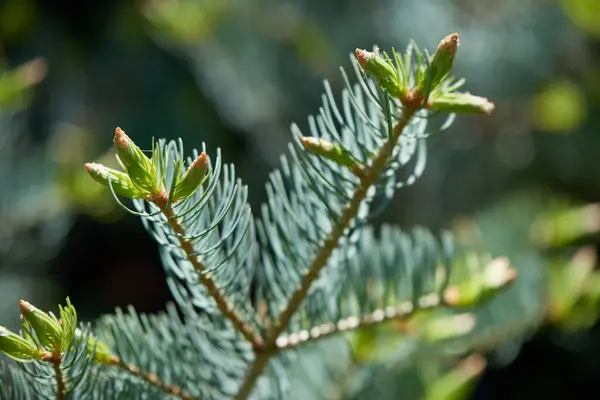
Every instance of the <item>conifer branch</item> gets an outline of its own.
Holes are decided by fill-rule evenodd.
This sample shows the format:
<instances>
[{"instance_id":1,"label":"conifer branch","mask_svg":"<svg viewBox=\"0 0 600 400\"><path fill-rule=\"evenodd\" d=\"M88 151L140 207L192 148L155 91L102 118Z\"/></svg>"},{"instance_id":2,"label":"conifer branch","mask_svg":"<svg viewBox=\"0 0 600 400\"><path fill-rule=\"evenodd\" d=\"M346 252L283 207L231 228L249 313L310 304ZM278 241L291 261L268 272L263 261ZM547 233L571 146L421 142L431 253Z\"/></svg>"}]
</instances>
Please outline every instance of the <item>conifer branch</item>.
<instances>
[{"instance_id":1,"label":"conifer branch","mask_svg":"<svg viewBox=\"0 0 600 400\"><path fill-rule=\"evenodd\" d=\"M245 379L240 388L235 400L246 400L270 359L277 351L276 343L278 338L288 325L293 315L297 312L307 295L312 284L316 281L331 255L336 248L345 231L356 215L362 202L365 198L370 187L377 181L384 169L400 136L420 106L422 98L417 92L408 101L404 102L403 117L394 127L392 138L383 145L377 154L372 164L360 178L360 184L351 199L341 217L331 232L328 239L324 242L313 261L302 278L300 284L291 296L286 306L279 315L273 327L269 333L265 345L265 350L256 353L256 357L247 374Z\"/></svg>"},{"instance_id":2,"label":"conifer branch","mask_svg":"<svg viewBox=\"0 0 600 400\"><path fill-rule=\"evenodd\" d=\"M60 367L61 367L62 360L61 351L60 347L56 347L58 348L53 352L46 352L42 355L41 360L45 361L51 364L55 376L56 382L56 400L63 400L65 397L66 389L66 385L63 374Z\"/></svg>"},{"instance_id":3,"label":"conifer branch","mask_svg":"<svg viewBox=\"0 0 600 400\"><path fill-rule=\"evenodd\" d=\"M159 378L157 375L143 371L138 367L132 364L123 362L120 358L115 356L111 358L107 365L112 365L118 367L150 385L178 398L184 400L193 400L194 398L189 394L185 392L177 385L170 385Z\"/></svg>"},{"instance_id":4,"label":"conifer branch","mask_svg":"<svg viewBox=\"0 0 600 400\"><path fill-rule=\"evenodd\" d=\"M217 306L223 315L231 321L234 326L251 345L255 349L263 347L263 341L261 337L255 334L251 327L237 311L234 307L231 302L220 290L209 274L205 274L205 267L200 261L197 256L194 255L195 251L191 242L185 239L185 230L178 222L172 209L157 202L162 211L167 218L168 223L173 230L178 236L178 240L185 253L188 260L198 272L199 279L206 288L209 294L215 301Z\"/></svg>"},{"instance_id":5,"label":"conifer branch","mask_svg":"<svg viewBox=\"0 0 600 400\"><path fill-rule=\"evenodd\" d=\"M354 316L342 319L334 323L328 323L313 327L309 330L305 330L295 333L278 337L276 343L278 351L296 348L305 343L328 338L334 335L356 330L377 324L395 320L403 320L413 315L418 310L424 310L436 307L440 304L440 299L437 293L433 293L419 298L419 305L417 306L407 301L402 303L395 307L388 307L384 309L379 309L361 318Z\"/></svg>"},{"instance_id":6,"label":"conifer branch","mask_svg":"<svg viewBox=\"0 0 600 400\"><path fill-rule=\"evenodd\" d=\"M339 239L343 236L344 232L356 215L360 205L365 198L368 190L380 176L384 169L389 157L401 134L416 111L416 108L404 108L403 119L395 126L392 141L384 144L367 172L361 179L360 185L348 205L342 216L303 277L299 286L289 299L287 307L282 311L269 335L267 343L272 345L286 328L292 317L299 308L310 288L326 264L328 259L338 245Z\"/></svg>"}]
</instances>

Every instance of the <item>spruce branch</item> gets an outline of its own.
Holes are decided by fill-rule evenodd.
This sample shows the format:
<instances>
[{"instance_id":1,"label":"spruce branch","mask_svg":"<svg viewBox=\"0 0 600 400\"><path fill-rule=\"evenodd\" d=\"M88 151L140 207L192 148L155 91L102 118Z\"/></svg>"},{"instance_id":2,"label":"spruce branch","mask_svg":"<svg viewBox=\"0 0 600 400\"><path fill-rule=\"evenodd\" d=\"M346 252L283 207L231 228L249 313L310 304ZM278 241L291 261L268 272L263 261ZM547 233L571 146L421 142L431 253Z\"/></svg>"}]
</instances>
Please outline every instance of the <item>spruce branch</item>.
<instances>
[{"instance_id":1,"label":"spruce branch","mask_svg":"<svg viewBox=\"0 0 600 400\"><path fill-rule=\"evenodd\" d=\"M189 394L185 392L177 385L170 385L164 381L155 374L146 372L140 368L130 363L123 362L120 358L115 356L107 363L105 365L115 366L154 387L159 389L167 394L172 395L183 400L193 400L194 398Z\"/></svg>"},{"instance_id":2,"label":"spruce branch","mask_svg":"<svg viewBox=\"0 0 600 400\"><path fill-rule=\"evenodd\" d=\"M56 396L57 400L63 400L65 397L66 389L66 385L63 373L61 369L62 357L60 347L57 347L55 351L51 352L46 352L42 355L41 360L44 361L49 362L52 366L56 382Z\"/></svg>"},{"instance_id":3,"label":"spruce branch","mask_svg":"<svg viewBox=\"0 0 600 400\"><path fill-rule=\"evenodd\" d=\"M256 349L263 347L263 341L261 337L255 334L251 327L237 311L229 300L220 290L217 285L211 278L210 274L205 273L205 267L196 255L192 243L185 239L186 235L184 228L178 222L175 214L170 206L161 201L157 201L171 228L178 236L179 243L184 251L188 260L198 272L199 279L206 288L209 294L215 301L222 314L231 321L234 326L251 345Z\"/></svg>"},{"instance_id":4,"label":"spruce branch","mask_svg":"<svg viewBox=\"0 0 600 400\"><path fill-rule=\"evenodd\" d=\"M405 107L402 120L396 124L391 142L386 142L380 150L365 176L360 179L360 184L339 221L317 254L314 260L303 277L300 284L289 300L287 307L281 312L268 338L267 345L273 345L279 336L286 328L292 317L297 310L308 293L311 286L318 277L338 243L344 232L356 215L361 203L365 198L368 190L376 181L383 171L393 148L397 142L402 132L416 111L417 107Z\"/></svg>"},{"instance_id":5,"label":"spruce branch","mask_svg":"<svg viewBox=\"0 0 600 400\"><path fill-rule=\"evenodd\" d=\"M277 353L276 342L281 333L285 330L293 316L300 307L306 297L311 286L316 280L333 252L336 248L340 239L349 225L355 217L362 202L365 198L369 189L377 180L385 168L388 160L400 136L418 109L420 104L414 99L421 96L416 94L410 98L410 101L404 102L403 117L394 127L391 141L386 141L365 173L360 179L360 183L343 214L330 234L328 239L324 242L313 261L302 278L300 284L291 296L287 305L279 315L273 327L269 333L265 345L265 351L259 352L250 368L246 377L239 390L236 400L244 400L248 397L271 357Z\"/></svg>"},{"instance_id":6,"label":"spruce branch","mask_svg":"<svg viewBox=\"0 0 600 400\"><path fill-rule=\"evenodd\" d=\"M166 393L177 397L183 400L193 400L194 398L189 394L185 392L177 385L171 385L167 383L156 374L147 372L140 367L132 363L123 361L119 356L112 354L105 343L92 337L88 345L88 353L94 353L94 364L102 366L118 368L126 373L131 375Z\"/></svg>"},{"instance_id":7,"label":"spruce branch","mask_svg":"<svg viewBox=\"0 0 600 400\"><path fill-rule=\"evenodd\" d=\"M54 397L60 400L71 397L73 393L81 389L90 368L96 359L100 360L106 354L101 350L95 353L96 345L88 329L77 329L77 312L67 297L66 306L59 306L60 318L50 312L45 312L24 300L20 300L19 306L23 323L21 329L20 335L11 332L0 326L0 351L16 361L29 378L27 382L41 398L50 398Z\"/></svg>"},{"instance_id":8,"label":"spruce branch","mask_svg":"<svg viewBox=\"0 0 600 400\"><path fill-rule=\"evenodd\" d=\"M215 333L212 324L211 318L206 315L195 315L193 310L186 312L169 303L165 311L157 314L138 314L130 305L128 314L117 308L113 315L106 315L99 320L95 328L102 340L95 344L97 348L111 349L107 355L95 360L96 364L103 370L109 370L107 376L111 381L116 372L121 381L131 382L135 395L141 386L152 390L153 398L169 398L176 397L183 400L215 398L213 389L221 394L218 386L213 383L223 379L228 375L211 374L222 358L218 351L210 353L211 360L201 346L212 344ZM230 328L229 336L249 350L246 341ZM107 395L101 398L112 398L113 394ZM109 383L107 389L115 390ZM187 316L184 320L181 310ZM225 318L220 318L223 323Z\"/></svg>"},{"instance_id":9,"label":"spruce branch","mask_svg":"<svg viewBox=\"0 0 600 400\"><path fill-rule=\"evenodd\" d=\"M335 323L313 326L324 321L311 318L313 288L324 269L335 258L342 242L355 240L348 232L359 232L370 216L369 205L376 196L383 196L378 211L390 201L394 189L412 184L422 174L425 164L424 131L428 110L489 113L494 106L485 99L455 91L462 83L449 76L459 37L455 34L442 41L432 59L411 44L403 58L393 50L392 58L384 53L356 50L355 70L361 69L373 79L368 82L361 80L356 93L347 81L348 91L343 93L344 118L338 109L329 90L319 117L308 120L313 136L304 137L294 125L291 130L298 142L291 145L292 158L297 167L291 168L284 159L283 176L276 173L267 189L273 199L263 210L264 217L255 231L252 214L246 201L246 187L239 192L232 165L220 181L221 161L219 152L213 169L204 151L188 162L189 169L184 174L183 142L158 142L150 159L117 127L114 142L124 174L92 163L85 167L96 181L109 186L118 203L133 214L143 217L145 225L165 250L165 264L175 280L178 302L183 307L209 309L230 321L245 340L233 335L243 345L250 344L255 355L247 370L235 369L236 382L241 382L235 400L245 400L250 396L263 372L279 351L315 339L388 320L407 317L416 310L440 305L467 304L479 296L486 285L475 285L473 293L454 287L460 297L427 292L423 283L415 284L414 303L406 303L398 296L399 305L381 304L334 318ZM258 280L257 299L269 301L268 324L260 326L266 331L255 332L254 317L263 319L246 306L250 285ZM179 387L170 386L152 374L146 374L134 365L119 362L120 367L164 390L180 393ZM408 163L414 153L417 157L413 173L401 182L396 172ZM301 216L310 219L325 218L330 225L314 230L301 223ZM117 198L116 193L133 199L138 212L127 209ZM308 324L296 324L295 315L307 308ZM256 279L255 263L261 258L265 262ZM285 225L281 210L295 221L289 226ZM297 233L302 236L307 247L296 246ZM301 193L308 192L307 196L286 193L288 187ZM433 249L425 237L424 248ZM300 332L281 336L286 330ZM296 261L278 263L286 257ZM267 249L259 249L258 244L266 244ZM204 290L197 291L198 280Z\"/></svg>"},{"instance_id":10,"label":"spruce branch","mask_svg":"<svg viewBox=\"0 0 600 400\"><path fill-rule=\"evenodd\" d=\"M158 144L154 149L152 159L147 158L144 153L127 135L121 128L116 128L114 142L119 161L127 173L115 171L95 163L87 163L84 168L97 182L107 185L114 191L126 197L143 199L157 206L166 218L167 223L184 252L187 259L195 270L201 283L215 302L220 312L231 321L236 330L255 348L261 347L263 343L262 338L256 334L248 323L235 308L232 302L214 279L207 267L200 260L185 228L179 221L180 217L173 209L173 204L185 202L207 179L208 165L208 156L203 152L197 156L185 173L180 174L183 163L183 150L174 158L175 166L170 185L166 183L166 165L162 165L169 157Z\"/></svg>"},{"instance_id":11,"label":"spruce branch","mask_svg":"<svg viewBox=\"0 0 600 400\"><path fill-rule=\"evenodd\" d=\"M365 73L372 77L389 101L390 97L401 102L401 118L394 126L387 139L375 153L370 164L357 175L359 183L327 237L317 249L315 257L302 274L300 282L274 320L274 324L268 332L265 342L264 351L257 353L255 358L237 395L235 400L245 400L251 393L257 381L271 358L278 352L277 341L305 300L313 284L317 279L358 213L360 205L367 197L367 193L383 174L403 132L417 112L423 108L430 108L431 101L452 93L458 86L450 86L452 80L449 76L458 43L458 34L453 34L443 40L432 58L411 47L403 60L393 51L393 61L385 52L381 58L378 51L372 53L359 49L355 51L356 60ZM333 152L331 146L315 148L316 142L307 149L337 163L354 169L351 161L340 152ZM491 112L493 105L485 100L469 98L465 100L467 106ZM464 105L457 108L457 102L453 100L449 112L466 112ZM414 71L411 59L412 51L416 52L417 67ZM388 119L388 127L392 123ZM306 138L303 142L306 148Z\"/></svg>"},{"instance_id":12,"label":"spruce branch","mask_svg":"<svg viewBox=\"0 0 600 400\"><path fill-rule=\"evenodd\" d=\"M342 319L334 323L328 323L313 327L309 330L305 330L295 333L278 337L276 344L279 351L295 348L305 343L328 338L334 335L344 333L385 322L395 320L401 321L410 317L418 310L425 310L437 307L440 303L440 297L435 293L420 298L418 307L407 301L402 303L395 307L387 307L384 309L379 309L368 315L361 317L350 317Z\"/></svg>"}]
</instances>

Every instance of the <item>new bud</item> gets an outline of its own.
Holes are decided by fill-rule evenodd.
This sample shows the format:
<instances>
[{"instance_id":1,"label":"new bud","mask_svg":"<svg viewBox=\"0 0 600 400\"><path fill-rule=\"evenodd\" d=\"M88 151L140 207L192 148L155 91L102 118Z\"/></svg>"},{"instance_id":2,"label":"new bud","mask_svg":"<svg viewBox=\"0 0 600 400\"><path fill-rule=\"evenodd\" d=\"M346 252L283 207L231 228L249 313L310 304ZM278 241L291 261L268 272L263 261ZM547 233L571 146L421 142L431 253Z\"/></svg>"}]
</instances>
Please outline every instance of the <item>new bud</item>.
<instances>
[{"instance_id":1,"label":"new bud","mask_svg":"<svg viewBox=\"0 0 600 400\"><path fill-rule=\"evenodd\" d=\"M174 201L185 199L194 193L203 183L206 177L206 173L208 168L208 157L203 151L195 161L189 167L175 188L173 198Z\"/></svg>"},{"instance_id":2,"label":"new bud","mask_svg":"<svg viewBox=\"0 0 600 400\"><path fill-rule=\"evenodd\" d=\"M100 363L107 364L111 362L115 356L111 353L109 348L107 344L101 341L96 338L90 333L87 334L87 337L84 337L84 334L81 329L77 328L74 333L76 340L87 340L87 350L90 355L94 352L94 361Z\"/></svg>"},{"instance_id":3,"label":"new bud","mask_svg":"<svg viewBox=\"0 0 600 400\"><path fill-rule=\"evenodd\" d=\"M53 351L61 341L62 329L57 319L40 310L28 302L21 299L19 303L21 313L25 323L29 325L32 328L41 344L49 351Z\"/></svg>"},{"instance_id":4,"label":"new bud","mask_svg":"<svg viewBox=\"0 0 600 400\"><path fill-rule=\"evenodd\" d=\"M66 351L72 344L73 338L75 334L78 319L76 310L70 301L71 300L67 297L66 301L67 305L63 307L64 306L59 305L60 315L61 319L60 320L61 329L62 333L61 338L61 350Z\"/></svg>"},{"instance_id":5,"label":"new bud","mask_svg":"<svg viewBox=\"0 0 600 400\"><path fill-rule=\"evenodd\" d=\"M84 167L90 176L96 181L107 186L109 185L108 181L110 180L112 187L116 193L128 198L141 198L145 197L143 192L142 192L135 187L129 176L125 173L105 166L97 163L86 163Z\"/></svg>"},{"instance_id":6,"label":"new bud","mask_svg":"<svg viewBox=\"0 0 600 400\"><path fill-rule=\"evenodd\" d=\"M40 359L41 353L40 351L33 342L10 331L4 327L0 326L0 352L13 359L20 362L29 362Z\"/></svg>"},{"instance_id":7,"label":"new bud","mask_svg":"<svg viewBox=\"0 0 600 400\"><path fill-rule=\"evenodd\" d=\"M391 96L399 98L404 95L398 73L396 69L392 63L382 58L375 53L360 49L356 49L355 54L357 61L364 71L372 77L380 88L388 92Z\"/></svg>"},{"instance_id":8,"label":"new bud","mask_svg":"<svg viewBox=\"0 0 600 400\"><path fill-rule=\"evenodd\" d=\"M431 98L428 104L428 108L434 110L451 113L470 114L479 114L490 115L496 106L486 98L473 95L469 93L446 93L437 97Z\"/></svg>"},{"instance_id":9,"label":"new bud","mask_svg":"<svg viewBox=\"0 0 600 400\"><path fill-rule=\"evenodd\" d=\"M473 275L467 280L456 286L451 286L444 291L443 297L446 304L459 307L465 306L469 307L479 302L485 301L491 298L498 291L512 283L517 278L517 271L511 267L507 258L496 258L488 263L484 268L482 273Z\"/></svg>"},{"instance_id":10,"label":"new bud","mask_svg":"<svg viewBox=\"0 0 600 400\"><path fill-rule=\"evenodd\" d=\"M341 146L332 143L322 138L310 137L303 137L300 139L306 151L330 160L338 164L346 167L352 170L356 175L360 176L363 170L362 166L350 156L350 154Z\"/></svg>"},{"instance_id":11,"label":"new bud","mask_svg":"<svg viewBox=\"0 0 600 400\"><path fill-rule=\"evenodd\" d=\"M120 127L115 129L114 143L119 159L135 186L149 194L155 194L159 192L157 173L153 164L149 158L144 153L125 133Z\"/></svg>"},{"instance_id":12,"label":"new bud","mask_svg":"<svg viewBox=\"0 0 600 400\"><path fill-rule=\"evenodd\" d=\"M455 56L459 42L459 38L457 32L444 38L440 43L436 51L431 60L429 71L423 77L419 83L419 90L421 93L425 93L430 85L431 90L435 89L438 86L449 76L453 65Z\"/></svg>"}]
</instances>

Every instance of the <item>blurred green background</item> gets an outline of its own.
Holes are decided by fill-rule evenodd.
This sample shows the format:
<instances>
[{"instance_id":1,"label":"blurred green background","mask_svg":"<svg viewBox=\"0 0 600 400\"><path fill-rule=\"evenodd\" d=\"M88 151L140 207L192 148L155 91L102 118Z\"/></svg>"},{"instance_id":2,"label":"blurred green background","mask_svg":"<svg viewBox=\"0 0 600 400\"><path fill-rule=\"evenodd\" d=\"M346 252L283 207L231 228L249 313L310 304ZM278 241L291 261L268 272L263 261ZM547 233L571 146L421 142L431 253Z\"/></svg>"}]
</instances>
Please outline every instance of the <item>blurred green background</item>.
<instances>
[{"instance_id":1,"label":"blurred green background","mask_svg":"<svg viewBox=\"0 0 600 400\"><path fill-rule=\"evenodd\" d=\"M410 38L431 51L446 34L459 31L461 40L454 73L467 78L467 90L490 98L498 107L491 118L460 117L451 129L431 139L426 174L414 187L400 192L381 219L408 227L418 223L434 229L453 228L464 241L481 244L496 254L508 254L519 269L521 282L508 295L521 300L506 321L546 316L548 272L556 262L566 264L585 244L590 266L596 268L600 212L594 211L600 196L600 4L597 0L433 0L427 1L357 0L337 1L307 0L154 0L148 1L0 0L0 314L4 326L18 326L17 299L24 298L48 310L69 296L86 321L131 303L141 312L159 311L170 298L156 248L138 220L118 210L108 192L83 174L84 161L114 162L111 148L114 129L120 125L141 147L150 147L152 137L182 138L188 147L221 148L226 161L234 163L241 178L250 186L251 203L256 210L265 198L263 184L286 148L291 121L306 128L306 117L318 111L324 78L330 81L336 94L344 87L338 67L350 68L350 55L355 48L404 48ZM584 310L568 320L574 328L557 330L546 323L511 349L496 354L473 396L483 399L526 398L581 398L587 389L600 393L600 330L595 323L599 308L596 296Z\"/></svg>"}]
</instances>

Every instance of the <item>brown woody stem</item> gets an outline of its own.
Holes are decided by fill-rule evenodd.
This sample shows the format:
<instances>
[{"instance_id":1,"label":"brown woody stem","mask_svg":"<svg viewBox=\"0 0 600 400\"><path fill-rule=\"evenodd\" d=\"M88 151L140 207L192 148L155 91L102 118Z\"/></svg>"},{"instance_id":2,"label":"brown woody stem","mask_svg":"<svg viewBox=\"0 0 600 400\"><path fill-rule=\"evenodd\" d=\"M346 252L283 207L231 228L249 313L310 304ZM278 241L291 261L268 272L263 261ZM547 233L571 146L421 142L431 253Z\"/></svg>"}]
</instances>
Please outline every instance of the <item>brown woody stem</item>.
<instances>
[{"instance_id":1,"label":"brown woody stem","mask_svg":"<svg viewBox=\"0 0 600 400\"><path fill-rule=\"evenodd\" d=\"M119 357L114 356L108 364L116 366L122 369L153 386L169 394L177 397L183 400L193 400L193 397L189 394L185 392L177 385L171 385L161 380L157 375L143 371L137 366L123 362Z\"/></svg>"},{"instance_id":2,"label":"brown woody stem","mask_svg":"<svg viewBox=\"0 0 600 400\"><path fill-rule=\"evenodd\" d=\"M338 321L334 323L329 323L316 326L310 329L278 337L276 343L278 351L286 350L295 348L307 342L312 342L330 337L334 335L359 329L388 321L404 321L411 317L416 310L426 310L438 306L440 302L439 296L434 293L419 298L419 304L413 304L407 301L399 304L395 307L388 307L384 309L379 309L369 314L362 317L349 317Z\"/></svg>"},{"instance_id":3,"label":"brown woody stem","mask_svg":"<svg viewBox=\"0 0 600 400\"><path fill-rule=\"evenodd\" d=\"M62 400L65 398L66 390L66 385L63 374L61 368L62 358L60 346L60 342L56 347L56 349L52 352L46 352L42 355L41 359L51 364L53 369L56 381L56 400Z\"/></svg>"},{"instance_id":4,"label":"brown woody stem","mask_svg":"<svg viewBox=\"0 0 600 400\"><path fill-rule=\"evenodd\" d=\"M206 288L209 294L215 301L218 308L223 315L231 321L234 326L253 347L255 349L263 347L263 341L261 337L255 334L251 327L237 311L229 299L221 291L217 285L208 274L204 273L205 267L196 255L192 243L185 239L185 230L178 222L171 208L159 204L160 207L173 231L177 234L180 245L185 252L188 259L198 273L199 278L201 282Z\"/></svg>"},{"instance_id":5,"label":"brown woody stem","mask_svg":"<svg viewBox=\"0 0 600 400\"><path fill-rule=\"evenodd\" d=\"M369 189L381 175L401 134L421 104L417 102L413 103L404 102L403 119L396 124L393 131L392 140L384 144L379 151L372 164L368 167L360 178L360 184L339 220L307 269L301 280L300 284L290 298L287 305L279 315L266 340L264 351L256 352L256 357L246 376L235 400L245 400L250 395L255 384L264 369L268 364L269 360L277 351L276 342L281 333L285 330L294 314L298 311L310 288L318 277L338 243L344 232L356 215L360 205L365 198Z\"/></svg>"}]
</instances>

